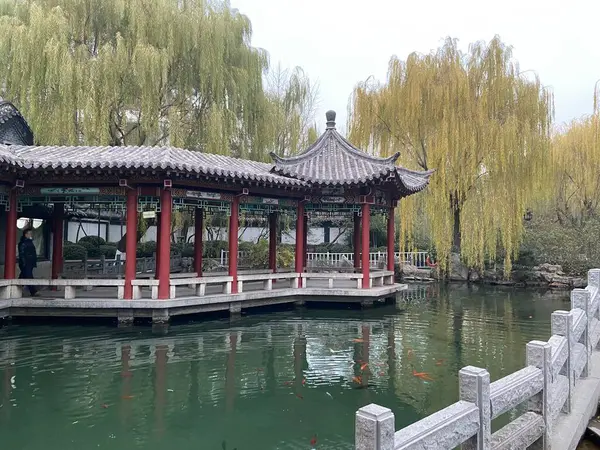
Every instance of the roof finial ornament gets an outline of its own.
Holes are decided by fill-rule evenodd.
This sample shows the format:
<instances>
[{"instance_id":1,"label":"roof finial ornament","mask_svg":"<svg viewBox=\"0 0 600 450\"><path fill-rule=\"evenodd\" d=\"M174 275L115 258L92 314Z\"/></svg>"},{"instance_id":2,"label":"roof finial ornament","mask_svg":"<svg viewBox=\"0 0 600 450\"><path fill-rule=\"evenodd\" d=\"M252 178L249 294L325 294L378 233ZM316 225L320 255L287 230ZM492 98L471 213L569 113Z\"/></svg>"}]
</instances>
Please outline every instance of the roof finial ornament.
<instances>
[{"instance_id":1,"label":"roof finial ornament","mask_svg":"<svg viewBox=\"0 0 600 450\"><path fill-rule=\"evenodd\" d=\"M335 121L336 117L336 112L332 110L330 110L326 112L326 118L327 120L326 125L327 129L335 129L336 123Z\"/></svg>"}]
</instances>

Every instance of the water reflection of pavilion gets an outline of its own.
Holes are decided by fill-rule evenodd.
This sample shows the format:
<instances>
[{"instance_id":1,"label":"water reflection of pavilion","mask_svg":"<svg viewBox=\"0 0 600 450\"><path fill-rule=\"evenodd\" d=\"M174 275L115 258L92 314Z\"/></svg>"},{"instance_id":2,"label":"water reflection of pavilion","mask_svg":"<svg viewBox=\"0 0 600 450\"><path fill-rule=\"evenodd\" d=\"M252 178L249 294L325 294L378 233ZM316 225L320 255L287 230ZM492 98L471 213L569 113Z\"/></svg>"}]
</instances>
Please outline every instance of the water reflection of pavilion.
<instances>
[{"instance_id":1,"label":"water reflection of pavilion","mask_svg":"<svg viewBox=\"0 0 600 450\"><path fill-rule=\"evenodd\" d=\"M77 385L77 397L61 399L80 415L89 403L96 412L102 403L108 403L107 415L117 408L119 422L140 429L151 428L153 433L166 433L179 426L201 427L203 433L227 436L227 427L235 426L252 436L252 427L260 428L259 417L276 425L272 439L287 439L283 432L284 427L296 427L298 420L327 422L330 416L344 417L353 415L356 404L365 404L385 395L397 415L398 426L452 403L457 394L456 368L484 358L496 374L506 369L508 355L517 355L522 343L523 324L517 322L510 302L501 296L466 306L457 298L440 297L432 300L436 309L418 306L408 314L387 316L393 310L377 310L369 314L357 313L343 320L332 317L328 311L317 319L306 318L248 319L242 327L183 327L168 336L134 335L124 330L110 335L79 335L53 338L47 329L38 334L9 337L0 341L0 398L26 405L26 386L34 382L40 391L72 392ZM23 412L19 407L0 411L0 420L19 420ZM428 372L434 381L427 383L413 375L413 370ZM269 441L265 448L273 448L277 444ZM351 429L353 420L350 416L347 426ZM188 423L195 416L197 424ZM281 412L271 416L270 410ZM361 376L359 383L352 379Z\"/></svg>"}]
</instances>

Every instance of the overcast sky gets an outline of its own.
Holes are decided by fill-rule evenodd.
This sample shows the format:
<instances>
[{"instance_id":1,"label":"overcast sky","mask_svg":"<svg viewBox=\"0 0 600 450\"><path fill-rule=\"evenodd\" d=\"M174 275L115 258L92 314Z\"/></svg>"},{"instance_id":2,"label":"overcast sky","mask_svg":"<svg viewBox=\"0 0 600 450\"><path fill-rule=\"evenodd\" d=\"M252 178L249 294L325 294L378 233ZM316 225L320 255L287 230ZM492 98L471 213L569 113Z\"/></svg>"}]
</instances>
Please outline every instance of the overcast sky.
<instances>
[{"instance_id":1,"label":"overcast sky","mask_svg":"<svg viewBox=\"0 0 600 450\"><path fill-rule=\"evenodd\" d=\"M253 45L268 50L273 66L280 62L285 67L301 66L313 81L318 82L320 102L316 118L318 124L323 131L325 110L334 109L338 114L338 128L346 122L348 99L356 83L372 76L385 81L388 61L393 54L405 59L413 51L425 53L438 47L446 36L457 38L462 49L466 50L469 43L479 40L489 41L495 34L514 47L514 57L519 61L521 70L536 70L544 85L552 86L555 97L556 121L561 123L591 112L594 84L600 77L600 0L504 0L496 1L474 0L231 0L231 5L250 17L253 27Z\"/></svg>"}]
</instances>

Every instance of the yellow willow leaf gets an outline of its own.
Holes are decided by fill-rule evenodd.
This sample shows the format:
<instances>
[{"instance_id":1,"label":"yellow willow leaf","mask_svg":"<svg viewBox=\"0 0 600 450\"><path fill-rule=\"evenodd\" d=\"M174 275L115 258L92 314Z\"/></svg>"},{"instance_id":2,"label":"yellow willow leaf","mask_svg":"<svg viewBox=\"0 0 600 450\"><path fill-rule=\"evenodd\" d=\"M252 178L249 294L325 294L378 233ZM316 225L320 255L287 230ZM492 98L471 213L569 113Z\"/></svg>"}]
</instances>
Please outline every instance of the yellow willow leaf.
<instances>
[{"instance_id":1,"label":"yellow willow leaf","mask_svg":"<svg viewBox=\"0 0 600 450\"><path fill-rule=\"evenodd\" d=\"M402 153L398 164L417 169L436 169L426 194L401 201L401 243L409 246L416 232L415 215L426 214L425 222L441 267L445 270L451 249L459 244L462 258L471 266L481 267L501 249L505 257L505 265L508 273L523 235L523 216L527 207L535 202L549 161L550 129L553 111L552 98L537 79L521 75L511 50L496 37L488 43L480 42L471 45L466 55L460 51L455 40L448 39L442 47L427 55L410 54L405 61L391 58L386 84L380 84L370 80L357 86L353 94L350 118L350 140L360 146L373 148L376 154L387 156L397 151Z\"/></svg>"}]
</instances>

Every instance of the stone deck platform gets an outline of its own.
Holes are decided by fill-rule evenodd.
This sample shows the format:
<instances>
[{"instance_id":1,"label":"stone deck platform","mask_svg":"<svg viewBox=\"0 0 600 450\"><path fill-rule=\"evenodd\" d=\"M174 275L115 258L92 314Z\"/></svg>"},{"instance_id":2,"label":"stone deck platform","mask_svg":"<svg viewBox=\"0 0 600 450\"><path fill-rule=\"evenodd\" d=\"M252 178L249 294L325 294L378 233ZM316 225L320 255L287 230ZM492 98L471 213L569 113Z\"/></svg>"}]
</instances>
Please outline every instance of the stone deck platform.
<instances>
[{"instance_id":1,"label":"stone deck platform","mask_svg":"<svg viewBox=\"0 0 600 450\"><path fill-rule=\"evenodd\" d=\"M41 290L39 296L0 300L0 317L97 317L117 318L121 322L130 322L137 318L146 319L159 323L168 321L170 317L219 311L228 311L236 316L244 309L288 303L295 303L301 305L308 302L343 303L358 303L364 306L371 306L374 302L395 297L398 292L407 289L406 284L394 284L374 287L367 289L357 289L351 280L338 282L338 287L330 288L327 280L311 280L307 288L293 288L287 283L273 283L271 290L265 290L263 282L248 282L244 284L244 292L236 294L222 293L220 286L207 286L205 294L201 296L195 295L195 290L184 286L177 289L178 297L166 300L157 300L149 298L149 291L145 290L142 298L134 300L124 300L114 299L114 288L106 287L95 287L92 291L78 290L77 298L65 299L63 291Z\"/></svg>"}]
</instances>

